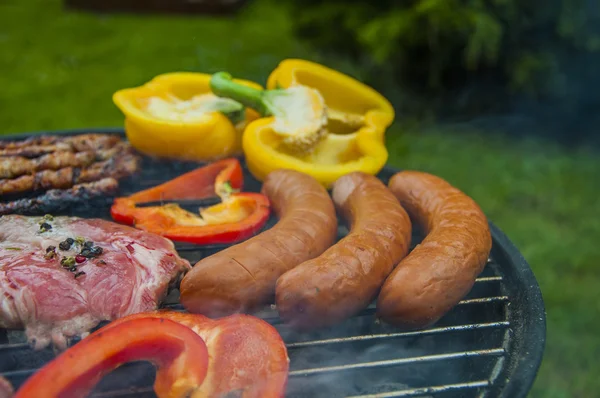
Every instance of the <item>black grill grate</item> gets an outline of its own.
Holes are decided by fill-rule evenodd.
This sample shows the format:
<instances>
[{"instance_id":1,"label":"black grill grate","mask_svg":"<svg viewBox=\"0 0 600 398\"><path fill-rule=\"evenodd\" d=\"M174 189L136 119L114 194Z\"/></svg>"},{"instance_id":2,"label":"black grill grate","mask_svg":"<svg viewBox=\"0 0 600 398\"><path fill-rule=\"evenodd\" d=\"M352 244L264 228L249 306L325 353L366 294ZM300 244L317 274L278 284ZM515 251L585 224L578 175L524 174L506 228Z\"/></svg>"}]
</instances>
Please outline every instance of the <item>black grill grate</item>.
<instances>
[{"instance_id":1,"label":"black grill grate","mask_svg":"<svg viewBox=\"0 0 600 398\"><path fill-rule=\"evenodd\" d=\"M433 327L420 331L402 332L375 320L373 304L357 316L335 327L310 333L297 333L280 322L276 309L270 306L256 314L275 326L286 343L291 361L287 397L455 397L525 397L533 381L543 355L545 336L545 313L539 288L530 268L514 246L499 229L491 225L494 241L491 258L469 295ZM23 332L0 330L0 374L19 387L34 371L55 356L50 349L34 353L25 342ZM153 367L147 363L139 362L125 365L104 378L94 392L93 397L152 397ZM198 163L160 161L144 158L141 175L121 182L121 194L126 195L159 184L197 167ZM193 264L202 258L218 251L227 246L200 246L176 243L178 252ZM109 200L103 199L97 203L71 209L65 214L109 219ZM178 301L178 292L173 290L162 307L183 311ZM257 192L261 186L246 170L245 190ZM379 176L385 183L395 170L385 168ZM347 229L340 223L339 238L347 234ZM265 228L271 227L276 221L273 217ZM90 132L86 131L61 132L68 134ZM13 139L26 137L22 135L5 138ZM419 241L419 236L414 236L413 245Z\"/></svg>"}]
</instances>

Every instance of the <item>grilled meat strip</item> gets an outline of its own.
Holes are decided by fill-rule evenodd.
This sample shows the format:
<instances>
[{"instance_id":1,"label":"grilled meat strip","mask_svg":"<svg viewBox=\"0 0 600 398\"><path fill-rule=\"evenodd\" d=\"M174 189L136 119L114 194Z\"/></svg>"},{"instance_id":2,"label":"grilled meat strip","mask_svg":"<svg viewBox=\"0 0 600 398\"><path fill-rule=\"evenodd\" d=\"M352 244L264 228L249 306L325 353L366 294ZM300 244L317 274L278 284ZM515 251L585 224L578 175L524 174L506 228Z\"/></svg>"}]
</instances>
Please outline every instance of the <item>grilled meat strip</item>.
<instances>
[{"instance_id":1,"label":"grilled meat strip","mask_svg":"<svg viewBox=\"0 0 600 398\"><path fill-rule=\"evenodd\" d=\"M34 215L60 211L78 205L89 205L92 200L97 205L102 198L112 198L118 190L118 179L131 175L139 170L141 160L129 143L122 140L120 136L113 134L99 134L91 133L72 136L37 136L17 141L0 141L0 200L0 216L15 213Z\"/></svg>"},{"instance_id":2,"label":"grilled meat strip","mask_svg":"<svg viewBox=\"0 0 600 398\"><path fill-rule=\"evenodd\" d=\"M32 175L26 175L13 179L8 179L0 180L0 195L20 193L43 190L56 189L67 189L79 183L90 182L99 180L103 178L110 177L118 179L128 176L136 172L139 168L140 159L135 155L129 153L122 156L115 156L104 161L92 164L90 167L82 169L73 167L67 167L56 170L43 170Z\"/></svg>"},{"instance_id":3,"label":"grilled meat strip","mask_svg":"<svg viewBox=\"0 0 600 398\"><path fill-rule=\"evenodd\" d=\"M78 184L69 189L56 189L50 190L38 197L32 198L21 199L5 203L0 203L0 216L9 214L40 215L59 212L67 208L99 198L114 196L117 192L118 188L118 182L113 178L105 178L98 181L88 183Z\"/></svg>"},{"instance_id":4,"label":"grilled meat strip","mask_svg":"<svg viewBox=\"0 0 600 398\"><path fill-rule=\"evenodd\" d=\"M21 148L33 145L49 145L54 143L62 137L56 136L51 136L41 135L39 136L33 136L23 140L15 141L0 141L0 149L10 149Z\"/></svg>"},{"instance_id":5,"label":"grilled meat strip","mask_svg":"<svg viewBox=\"0 0 600 398\"><path fill-rule=\"evenodd\" d=\"M122 142L111 148L95 151L72 152L66 151L51 153L32 159L20 156L4 157L0 157L0 178L8 179L18 177L22 175L34 173L43 170L56 170L68 167L77 167L81 168L86 167L97 161L106 160L118 155L132 152L131 146L128 143Z\"/></svg>"},{"instance_id":6,"label":"grilled meat strip","mask_svg":"<svg viewBox=\"0 0 600 398\"><path fill-rule=\"evenodd\" d=\"M84 167L90 165L95 159L95 153L91 152L81 152L77 153L69 152L58 152L44 155L38 158L32 159L21 157L10 157L0 158L0 178L9 179L23 175L46 169L54 170L66 167Z\"/></svg>"},{"instance_id":7,"label":"grilled meat strip","mask_svg":"<svg viewBox=\"0 0 600 398\"><path fill-rule=\"evenodd\" d=\"M121 140L119 136L108 134L84 134L84 135L60 137L39 137L18 142L11 142L0 146L0 156L18 156L30 158L39 156L50 153L63 151L70 152L95 151L108 149L118 144Z\"/></svg>"}]
</instances>

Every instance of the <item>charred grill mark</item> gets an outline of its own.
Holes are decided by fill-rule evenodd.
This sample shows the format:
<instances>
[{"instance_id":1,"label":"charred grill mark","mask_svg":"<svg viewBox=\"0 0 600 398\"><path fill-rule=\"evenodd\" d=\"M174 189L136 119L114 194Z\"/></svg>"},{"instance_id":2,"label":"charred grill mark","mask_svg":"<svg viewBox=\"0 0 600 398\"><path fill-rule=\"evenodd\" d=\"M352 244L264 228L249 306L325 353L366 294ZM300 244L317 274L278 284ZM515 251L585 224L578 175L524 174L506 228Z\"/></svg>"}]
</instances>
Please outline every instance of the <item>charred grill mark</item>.
<instances>
[{"instance_id":1,"label":"charred grill mark","mask_svg":"<svg viewBox=\"0 0 600 398\"><path fill-rule=\"evenodd\" d=\"M81 168L76 168L74 169L73 170L72 177L71 179L72 185L76 185L79 182L83 182L78 180L80 180L81 170ZM90 181L86 181L84 182L88 182Z\"/></svg>"},{"instance_id":2,"label":"charred grill mark","mask_svg":"<svg viewBox=\"0 0 600 398\"><path fill-rule=\"evenodd\" d=\"M53 189L40 196L33 198L21 199L4 203L0 203L0 215L14 214L14 213L30 215L34 215L45 214L60 211L75 204L101 197L110 197L115 195L118 189L118 182L113 178L105 178L98 181L76 185L69 189Z\"/></svg>"},{"instance_id":3,"label":"charred grill mark","mask_svg":"<svg viewBox=\"0 0 600 398\"><path fill-rule=\"evenodd\" d=\"M124 156L114 157L102 162L95 163L90 167L82 170L76 182L88 182L97 180L104 177L122 178L130 175L136 172L139 167L139 158L134 155L126 155Z\"/></svg>"}]
</instances>

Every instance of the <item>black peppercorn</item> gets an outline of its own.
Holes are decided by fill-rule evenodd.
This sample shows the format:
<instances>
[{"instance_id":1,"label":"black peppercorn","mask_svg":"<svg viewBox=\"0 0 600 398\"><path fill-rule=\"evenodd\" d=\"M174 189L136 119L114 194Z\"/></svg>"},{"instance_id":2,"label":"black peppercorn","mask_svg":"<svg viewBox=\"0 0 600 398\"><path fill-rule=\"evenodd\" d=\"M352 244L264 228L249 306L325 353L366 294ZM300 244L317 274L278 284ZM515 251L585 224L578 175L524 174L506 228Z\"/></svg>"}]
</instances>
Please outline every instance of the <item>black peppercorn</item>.
<instances>
[{"instance_id":1,"label":"black peppercorn","mask_svg":"<svg viewBox=\"0 0 600 398\"><path fill-rule=\"evenodd\" d=\"M64 251L69 250L74 242L75 241L71 238L68 238L63 241L59 243L59 248Z\"/></svg>"},{"instance_id":2,"label":"black peppercorn","mask_svg":"<svg viewBox=\"0 0 600 398\"><path fill-rule=\"evenodd\" d=\"M44 222L40 224L40 228L39 230L40 232L44 232L48 231L52 229L52 226L46 222Z\"/></svg>"}]
</instances>

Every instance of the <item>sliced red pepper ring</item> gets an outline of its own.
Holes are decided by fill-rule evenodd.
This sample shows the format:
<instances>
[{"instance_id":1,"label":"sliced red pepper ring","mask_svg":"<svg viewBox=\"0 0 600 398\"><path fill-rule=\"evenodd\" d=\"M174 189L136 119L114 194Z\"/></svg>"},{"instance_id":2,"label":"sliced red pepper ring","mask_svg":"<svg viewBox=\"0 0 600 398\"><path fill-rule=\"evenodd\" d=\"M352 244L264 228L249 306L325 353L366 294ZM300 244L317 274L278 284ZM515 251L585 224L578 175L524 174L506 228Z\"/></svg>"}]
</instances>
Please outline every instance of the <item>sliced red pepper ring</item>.
<instances>
[{"instance_id":1,"label":"sliced red pepper ring","mask_svg":"<svg viewBox=\"0 0 600 398\"><path fill-rule=\"evenodd\" d=\"M239 161L234 158L221 160L187 173L163 184L134 194L127 197L115 199L110 213L115 221L133 225L140 229L161 235L173 240L201 244L230 243L246 239L257 233L264 225L268 219L270 211L270 203L266 196L256 193L237 193L243 186L243 173ZM201 210L199 215L187 211L175 204L169 204L161 206L137 207L137 204L165 200L179 200L202 199L216 196L221 197L221 203Z\"/></svg>"},{"instance_id":2,"label":"sliced red pepper ring","mask_svg":"<svg viewBox=\"0 0 600 398\"><path fill-rule=\"evenodd\" d=\"M101 328L57 357L28 379L13 398L50 397L72 398L86 396L102 377L119 366L130 361L145 360L153 362L158 368L154 388L158 398L192 397L197 396L196 391L203 383L207 374L209 357L207 347L201 337L188 327L177 322L163 318L147 317L139 317L131 319L126 319L110 328Z\"/></svg>"},{"instance_id":3,"label":"sliced red pepper ring","mask_svg":"<svg viewBox=\"0 0 600 398\"><path fill-rule=\"evenodd\" d=\"M204 339L208 347L209 363L208 372L205 380L192 397L202 397L233 396L244 398L277 398L284 397L287 383L289 368L289 359L286 347L280 335L274 327L262 319L249 315L237 314L214 320L201 315L164 310L131 315L112 322L104 328L114 327L130 319L153 317L175 321L189 327Z\"/></svg>"}]
</instances>

